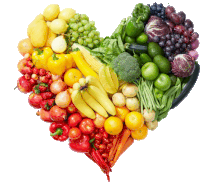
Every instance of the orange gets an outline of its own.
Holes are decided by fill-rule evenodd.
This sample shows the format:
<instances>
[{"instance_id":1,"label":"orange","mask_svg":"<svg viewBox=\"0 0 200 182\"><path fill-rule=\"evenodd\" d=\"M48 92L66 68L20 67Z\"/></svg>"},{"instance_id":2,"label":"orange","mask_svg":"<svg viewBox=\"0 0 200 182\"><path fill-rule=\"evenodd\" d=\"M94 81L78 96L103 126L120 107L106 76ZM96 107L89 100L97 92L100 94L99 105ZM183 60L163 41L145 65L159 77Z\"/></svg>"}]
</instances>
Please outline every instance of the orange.
<instances>
[{"instance_id":1,"label":"orange","mask_svg":"<svg viewBox=\"0 0 200 182\"><path fill-rule=\"evenodd\" d=\"M136 140L142 140L146 138L148 134L148 129L146 125L143 125L140 129L132 131L131 132L132 139L133 138Z\"/></svg>"},{"instance_id":2,"label":"orange","mask_svg":"<svg viewBox=\"0 0 200 182\"><path fill-rule=\"evenodd\" d=\"M78 82L81 77L82 79L82 73L78 70L74 68L67 70L64 76L64 81L68 86L72 87L74 83Z\"/></svg>"},{"instance_id":3,"label":"orange","mask_svg":"<svg viewBox=\"0 0 200 182\"><path fill-rule=\"evenodd\" d=\"M125 123L128 129L129 128L131 130L136 130L141 128L144 124L144 119L142 114L138 112L134 111L132 112L131 112L127 114L125 119Z\"/></svg>"},{"instance_id":4,"label":"orange","mask_svg":"<svg viewBox=\"0 0 200 182\"><path fill-rule=\"evenodd\" d=\"M116 135L120 133L122 131L123 127L123 123L121 119L117 117L112 116L107 119L106 120L104 124L104 127L106 132L111 135Z\"/></svg>"},{"instance_id":5,"label":"orange","mask_svg":"<svg viewBox=\"0 0 200 182\"><path fill-rule=\"evenodd\" d=\"M125 106L123 107L116 107L116 116L119 117L122 121L126 121L125 120L126 115L130 112Z\"/></svg>"}]
</instances>

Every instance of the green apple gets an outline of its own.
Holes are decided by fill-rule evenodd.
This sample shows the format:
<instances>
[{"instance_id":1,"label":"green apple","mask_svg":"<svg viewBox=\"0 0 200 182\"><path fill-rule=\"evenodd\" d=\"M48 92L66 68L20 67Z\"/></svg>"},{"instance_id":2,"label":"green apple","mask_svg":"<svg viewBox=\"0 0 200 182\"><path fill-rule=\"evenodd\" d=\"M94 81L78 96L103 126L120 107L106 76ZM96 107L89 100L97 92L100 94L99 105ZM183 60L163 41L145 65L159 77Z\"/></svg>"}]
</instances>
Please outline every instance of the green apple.
<instances>
[{"instance_id":1,"label":"green apple","mask_svg":"<svg viewBox=\"0 0 200 182\"><path fill-rule=\"evenodd\" d=\"M171 85L171 80L169 76L167 74L161 73L155 81L154 84L154 86L158 89L162 91L165 91L169 89Z\"/></svg>"},{"instance_id":2,"label":"green apple","mask_svg":"<svg viewBox=\"0 0 200 182\"><path fill-rule=\"evenodd\" d=\"M148 62L144 64L141 69L142 74L143 78L145 78L147 80L151 80L151 81L156 79L157 78L159 74L159 70L158 66L154 63L152 62Z\"/></svg>"}]
</instances>

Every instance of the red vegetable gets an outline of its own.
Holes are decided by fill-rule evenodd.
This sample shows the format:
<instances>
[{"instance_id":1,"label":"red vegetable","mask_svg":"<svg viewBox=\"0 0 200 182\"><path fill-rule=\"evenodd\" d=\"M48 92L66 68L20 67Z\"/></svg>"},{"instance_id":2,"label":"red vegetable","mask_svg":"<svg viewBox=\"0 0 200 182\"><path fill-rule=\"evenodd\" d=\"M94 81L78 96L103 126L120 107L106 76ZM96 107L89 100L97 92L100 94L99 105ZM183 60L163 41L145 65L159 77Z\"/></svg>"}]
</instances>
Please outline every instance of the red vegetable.
<instances>
[{"instance_id":1,"label":"red vegetable","mask_svg":"<svg viewBox=\"0 0 200 182\"><path fill-rule=\"evenodd\" d=\"M48 100L44 100L40 102L40 107L47 111L49 111L51 108L52 107L55 105L55 99L46 99Z\"/></svg>"},{"instance_id":2,"label":"red vegetable","mask_svg":"<svg viewBox=\"0 0 200 182\"><path fill-rule=\"evenodd\" d=\"M25 78L25 76L23 76L19 78L17 82L17 86L20 92L21 91L22 93L26 93L24 94L31 92L33 87L33 86L30 81Z\"/></svg>"},{"instance_id":3,"label":"red vegetable","mask_svg":"<svg viewBox=\"0 0 200 182\"><path fill-rule=\"evenodd\" d=\"M39 115L41 120L45 121L46 122L53 122L53 121L50 117L50 112L43 109L41 109L38 113L37 111L37 115Z\"/></svg>"},{"instance_id":4,"label":"red vegetable","mask_svg":"<svg viewBox=\"0 0 200 182\"><path fill-rule=\"evenodd\" d=\"M44 100L51 99L55 96L54 95L52 92L45 92L40 94Z\"/></svg>"},{"instance_id":5,"label":"red vegetable","mask_svg":"<svg viewBox=\"0 0 200 182\"><path fill-rule=\"evenodd\" d=\"M84 119L83 119L80 124L79 127L83 134L90 134L94 131L95 127L93 120L92 120L88 118Z\"/></svg>"},{"instance_id":6,"label":"red vegetable","mask_svg":"<svg viewBox=\"0 0 200 182\"><path fill-rule=\"evenodd\" d=\"M68 125L67 124L63 122L64 123L55 123L55 122L51 124L49 129L51 133L50 136L52 136L55 140L64 141L68 139L69 129L70 129Z\"/></svg>"},{"instance_id":7,"label":"red vegetable","mask_svg":"<svg viewBox=\"0 0 200 182\"><path fill-rule=\"evenodd\" d=\"M73 113L75 114L71 114L68 119L68 122L69 126L74 127L78 125L82 120L82 116L78 113Z\"/></svg>"},{"instance_id":8,"label":"red vegetable","mask_svg":"<svg viewBox=\"0 0 200 182\"><path fill-rule=\"evenodd\" d=\"M69 138L75 140L81 137L81 133L82 134L79 128L75 127L74 127L70 129L69 134Z\"/></svg>"},{"instance_id":9,"label":"red vegetable","mask_svg":"<svg viewBox=\"0 0 200 182\"><path fill-rule=\"evenodd\" d=\"M90 139L88 135L82 135L79 139L75 140L70 139L69 142L69 146L71 149L72 150L76 152L85 153L89 152L91 149L91 147L89 141Z\"/></svg>"},{"instance_id":10,"label":"red vegetable","mask_svg":"<svg viewBox=\"0 0 200 182\"><path fill-rule=\"evenodd\" d=\"M66 108L68 113L72 114L73 113L77 112L78 110L72 102L71 102L67 108Z\"/></svg>"},{"instance_id":11,"label":"red vegetable","mask_svg":"<svg viewBox=\"0 0 200 182\"><path fill-rule=\"evenodd\" d=\"M42 99L41 95L33 93L32 92L29 96L28 101L31 106L35 108L40 108L40 103L41 103L43 99Z\"/></svg>"}]
</instances>

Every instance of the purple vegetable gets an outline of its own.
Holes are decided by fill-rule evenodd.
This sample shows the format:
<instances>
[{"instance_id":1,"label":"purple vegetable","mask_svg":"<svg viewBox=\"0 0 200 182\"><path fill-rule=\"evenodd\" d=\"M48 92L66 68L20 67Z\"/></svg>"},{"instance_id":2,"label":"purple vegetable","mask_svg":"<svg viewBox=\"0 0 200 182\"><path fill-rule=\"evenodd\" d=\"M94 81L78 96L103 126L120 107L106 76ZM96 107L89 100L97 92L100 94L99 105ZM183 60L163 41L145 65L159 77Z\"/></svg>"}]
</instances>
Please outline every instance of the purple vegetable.
<instances>
[{"instance_id":1,"label":"purple vegetable","mask_svg":"<svg viewBox=\"0 0 200 182\"><path fill-rule=\"evenodd\" d=\"M173 74L178 77L188 77L192 74L194 70L195 62L191 56L186 54L181 54L177 55L174 59L172 63L171 61L172 70Z\"/></svg>"},{"instance_id":2,"label":"purple vegetable","mask_svg":"<svg viewBox=\"0 0 200 182\"><path fill-rule=\"evenodd\" d=\"M150 42L154 41L153 40L153 37L157 36L160 37L164 36L170 33L170 29L168 25L167 25L163 19L156 16L151 16L148 22L145 27L145 32L148 36Z\"/></svg>"},{"instance_id":3,"label":"purple vegetable","mask_svg":"<svg viewBox=\"0 0 200 182\"><path fill-rule=\"evenodd\" d=\"M189 55L195 60L197 60L199 55L197 51L196 50L192 50L188 52L188 56Z\"/></svg>"},{"instance_id":4,"label":"purple vegetable","mask_svg":"<svg viewBox=\"0 0 200 182\"><path fill-rule=\"evenodd\" d=\"M199 46L199 40L197 38L195 41L191 43L191 47L193 51L194 50L198 48Z\"/></svg>"}]
</instances>

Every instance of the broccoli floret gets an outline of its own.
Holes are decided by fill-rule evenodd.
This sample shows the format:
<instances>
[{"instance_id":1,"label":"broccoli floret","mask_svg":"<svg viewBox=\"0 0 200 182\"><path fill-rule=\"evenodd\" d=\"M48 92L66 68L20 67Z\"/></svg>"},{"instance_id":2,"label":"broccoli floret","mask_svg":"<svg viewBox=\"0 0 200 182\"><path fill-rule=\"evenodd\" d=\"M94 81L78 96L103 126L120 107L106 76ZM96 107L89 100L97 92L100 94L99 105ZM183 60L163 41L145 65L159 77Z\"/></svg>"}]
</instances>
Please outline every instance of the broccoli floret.
<instances>
[{"instance_id":1,"label":"broccoli floret","mask_svg":"<svg viewBox=\"0 0 200 182\"><path fill-rule=\"evenodd\" d=\"M119 78L119 79L127 82L132 83L138 78L140 77L141 72L138 61L132 56L129 53L125 52L123 53L122 53L110 63L110 65L114 71L115 71Z\"/></svg>"}]
</instances>

